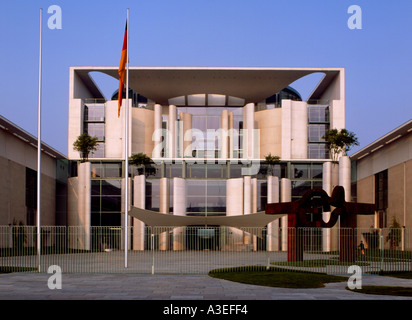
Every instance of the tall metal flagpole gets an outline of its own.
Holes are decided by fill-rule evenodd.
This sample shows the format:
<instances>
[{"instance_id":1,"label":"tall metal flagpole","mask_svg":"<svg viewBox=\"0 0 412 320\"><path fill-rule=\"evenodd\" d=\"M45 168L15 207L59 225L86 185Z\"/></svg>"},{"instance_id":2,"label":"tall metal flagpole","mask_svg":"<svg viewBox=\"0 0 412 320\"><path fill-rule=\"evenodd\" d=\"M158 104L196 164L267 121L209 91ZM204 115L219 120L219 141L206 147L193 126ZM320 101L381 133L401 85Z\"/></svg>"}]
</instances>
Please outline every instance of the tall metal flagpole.
<instances>
[{"instance_id":1,"label":"tall metal flagpole","mask_svg":"<svg viewBox=\"0 0 412 320\"><path fill-rule=\"evenodd\" d=\"M41 93L42 71L42 9L40 9L40 34L39 57L39 76L38 99L38 134L37 141L38 145L37 150L38 155L37 164L37 241L38 263L38 272L40 273L41 244L40 230L41 222L40 217L41 219L41 159Z\"/></svg>"},{"instance_id":2,"label":"tall metal flagpole","mask_svg":"<svg viewBox=\"0 0 412 320\"><path fill-rule=\"evenodd\" d=\"M126 103L125 110L126 114L125 119L125 201L124 205L125 215L125 249L125 268L129 267L128 266L128 213L129 183L128 170L129 172L129 162L128 158L129 154L129 148L128 144L129 138L129 28L129 7L127 10L127 36L126 34L127 39L126 58Z\"/></svg>"}]
</instances>

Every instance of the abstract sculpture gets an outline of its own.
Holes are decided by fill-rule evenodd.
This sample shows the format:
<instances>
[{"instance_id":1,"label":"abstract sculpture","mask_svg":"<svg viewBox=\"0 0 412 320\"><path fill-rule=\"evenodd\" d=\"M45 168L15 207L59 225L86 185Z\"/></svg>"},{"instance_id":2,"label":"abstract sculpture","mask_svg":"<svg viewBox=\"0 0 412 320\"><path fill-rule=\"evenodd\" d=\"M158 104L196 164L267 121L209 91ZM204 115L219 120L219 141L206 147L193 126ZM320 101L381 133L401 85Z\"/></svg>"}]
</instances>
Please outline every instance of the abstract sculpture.
<instances>
[{"instance_id":1,"label":"abstract sculpture","mask_svg":"<svg viewBox=\"0 0 412 320\"><path fill-rule=\"evenodd\" d=\"M357 215L370 215L375 213L375 205L363 203L349 203L345 201L345 189L341 186L336 186L333 190L331 198L323 189L316 188L308 190L300 200L294 202L276 203L266 204L265 214L288 214L288 261L303 261L303 232L302 228L309 227L330 228L334 226L340 217L340 261L351 262L355 261L355 253L356 241L353 228L356 228ZM322 215L323 212L331 212L329 221L325 222Z\"/></svg>"}]
</instances>

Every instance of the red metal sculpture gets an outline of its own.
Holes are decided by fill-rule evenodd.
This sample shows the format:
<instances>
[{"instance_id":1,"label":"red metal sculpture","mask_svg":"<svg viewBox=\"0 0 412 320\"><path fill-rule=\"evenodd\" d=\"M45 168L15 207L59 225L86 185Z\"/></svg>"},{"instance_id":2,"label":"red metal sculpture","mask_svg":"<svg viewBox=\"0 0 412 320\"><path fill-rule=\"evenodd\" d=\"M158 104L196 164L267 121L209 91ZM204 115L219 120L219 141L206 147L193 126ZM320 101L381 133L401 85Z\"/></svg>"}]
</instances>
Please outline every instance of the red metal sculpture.
<instances>
[{"instance_id":1,"label":"red metal sculpture","mask_svg":"<svg viewBox=\"0 0 412 320\"><path fill-rule=\"evenodd\" d=\"M330 198L323 189L315 188L307 191L302 198L295 202L277 203L266 204L266 214L288 214L288 261L303 261L303 232L302 228L309 227L330 228L334 226L340 217L340 261L353 262L355 259L356 237L354 233L354 229L357 225L357 215L370 215L375 213L375 204L357 203L349 203L345 201L345 192L343 186L337 186L334 189ZM322 212L331 212L329 221L325 222L322 216Z\"/></svg>"}]
</instances>

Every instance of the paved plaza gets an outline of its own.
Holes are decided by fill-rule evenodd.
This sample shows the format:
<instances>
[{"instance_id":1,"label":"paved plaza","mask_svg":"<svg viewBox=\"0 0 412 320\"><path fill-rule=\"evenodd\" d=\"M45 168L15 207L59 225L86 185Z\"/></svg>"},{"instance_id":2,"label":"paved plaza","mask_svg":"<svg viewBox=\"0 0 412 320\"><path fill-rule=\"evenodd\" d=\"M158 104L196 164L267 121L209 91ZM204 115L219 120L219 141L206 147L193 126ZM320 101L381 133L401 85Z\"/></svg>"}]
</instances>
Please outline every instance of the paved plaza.
<instances>
[{"instance_id":1,"label":"paved plaza","mask_svg":"<svg viewBox=\"0 0 412 320\"><path fill-rule=\"evenodd\" d=\"M134 274L62 274L62 289L49 289L48 282L52 274L42 273L12 273L10 274L0 274L0 300L169 300L173 301L182 300L218 300L222 301L237 300L412 300L412 298L391 296L369 295L357 293L345 289L347 282L325 284L325 288L313 289L294 289L276 288L244 284L213 278L206 275ZM362 285L412 286L412 280L369 275L362 278Z\"/></svg>"}]
</instances>

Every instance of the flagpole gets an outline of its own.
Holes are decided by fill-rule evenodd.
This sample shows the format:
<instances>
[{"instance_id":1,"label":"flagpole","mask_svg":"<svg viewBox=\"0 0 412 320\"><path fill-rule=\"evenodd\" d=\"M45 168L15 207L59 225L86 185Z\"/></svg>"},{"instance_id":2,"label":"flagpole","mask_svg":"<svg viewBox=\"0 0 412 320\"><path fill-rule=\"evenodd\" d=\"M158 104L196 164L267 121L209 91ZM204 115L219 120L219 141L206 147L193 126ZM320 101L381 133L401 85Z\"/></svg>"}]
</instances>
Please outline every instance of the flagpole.
<instances>
[{"instance_id":1,"label":"flagpole","mask_svg":"<svg viewBox=\"0 0 412 320\"><path fill-rule=\"evenodd\" d=\"M40 9L40 26L39 49L39 75L38 98L38 138L37 145L38 143L37 150L37 183L37 241L38 263L38 272L40 273L41 244L40 230L41 222L41 177L41 99L42 65L42 9Z\"/></svg>"},{"instance_id":2,"label":"flagpole","mask_svg":"<svg viewBox=\"0 0 412 320\"><path fill-rule=\"evenodd\" d=\"M125 201L124 205L125 209L125 268L129 267L128 266L128 210L129 186L128 188L129 182L129 178L128 174L129 168L129 162L128 158L129 150L128 146L129 136L129 28L129 7L127 10L127 31L126 29L127 34L126 63L126 103L125 110L126 114L125 119Z\"/></svg>"}]
</instances>

